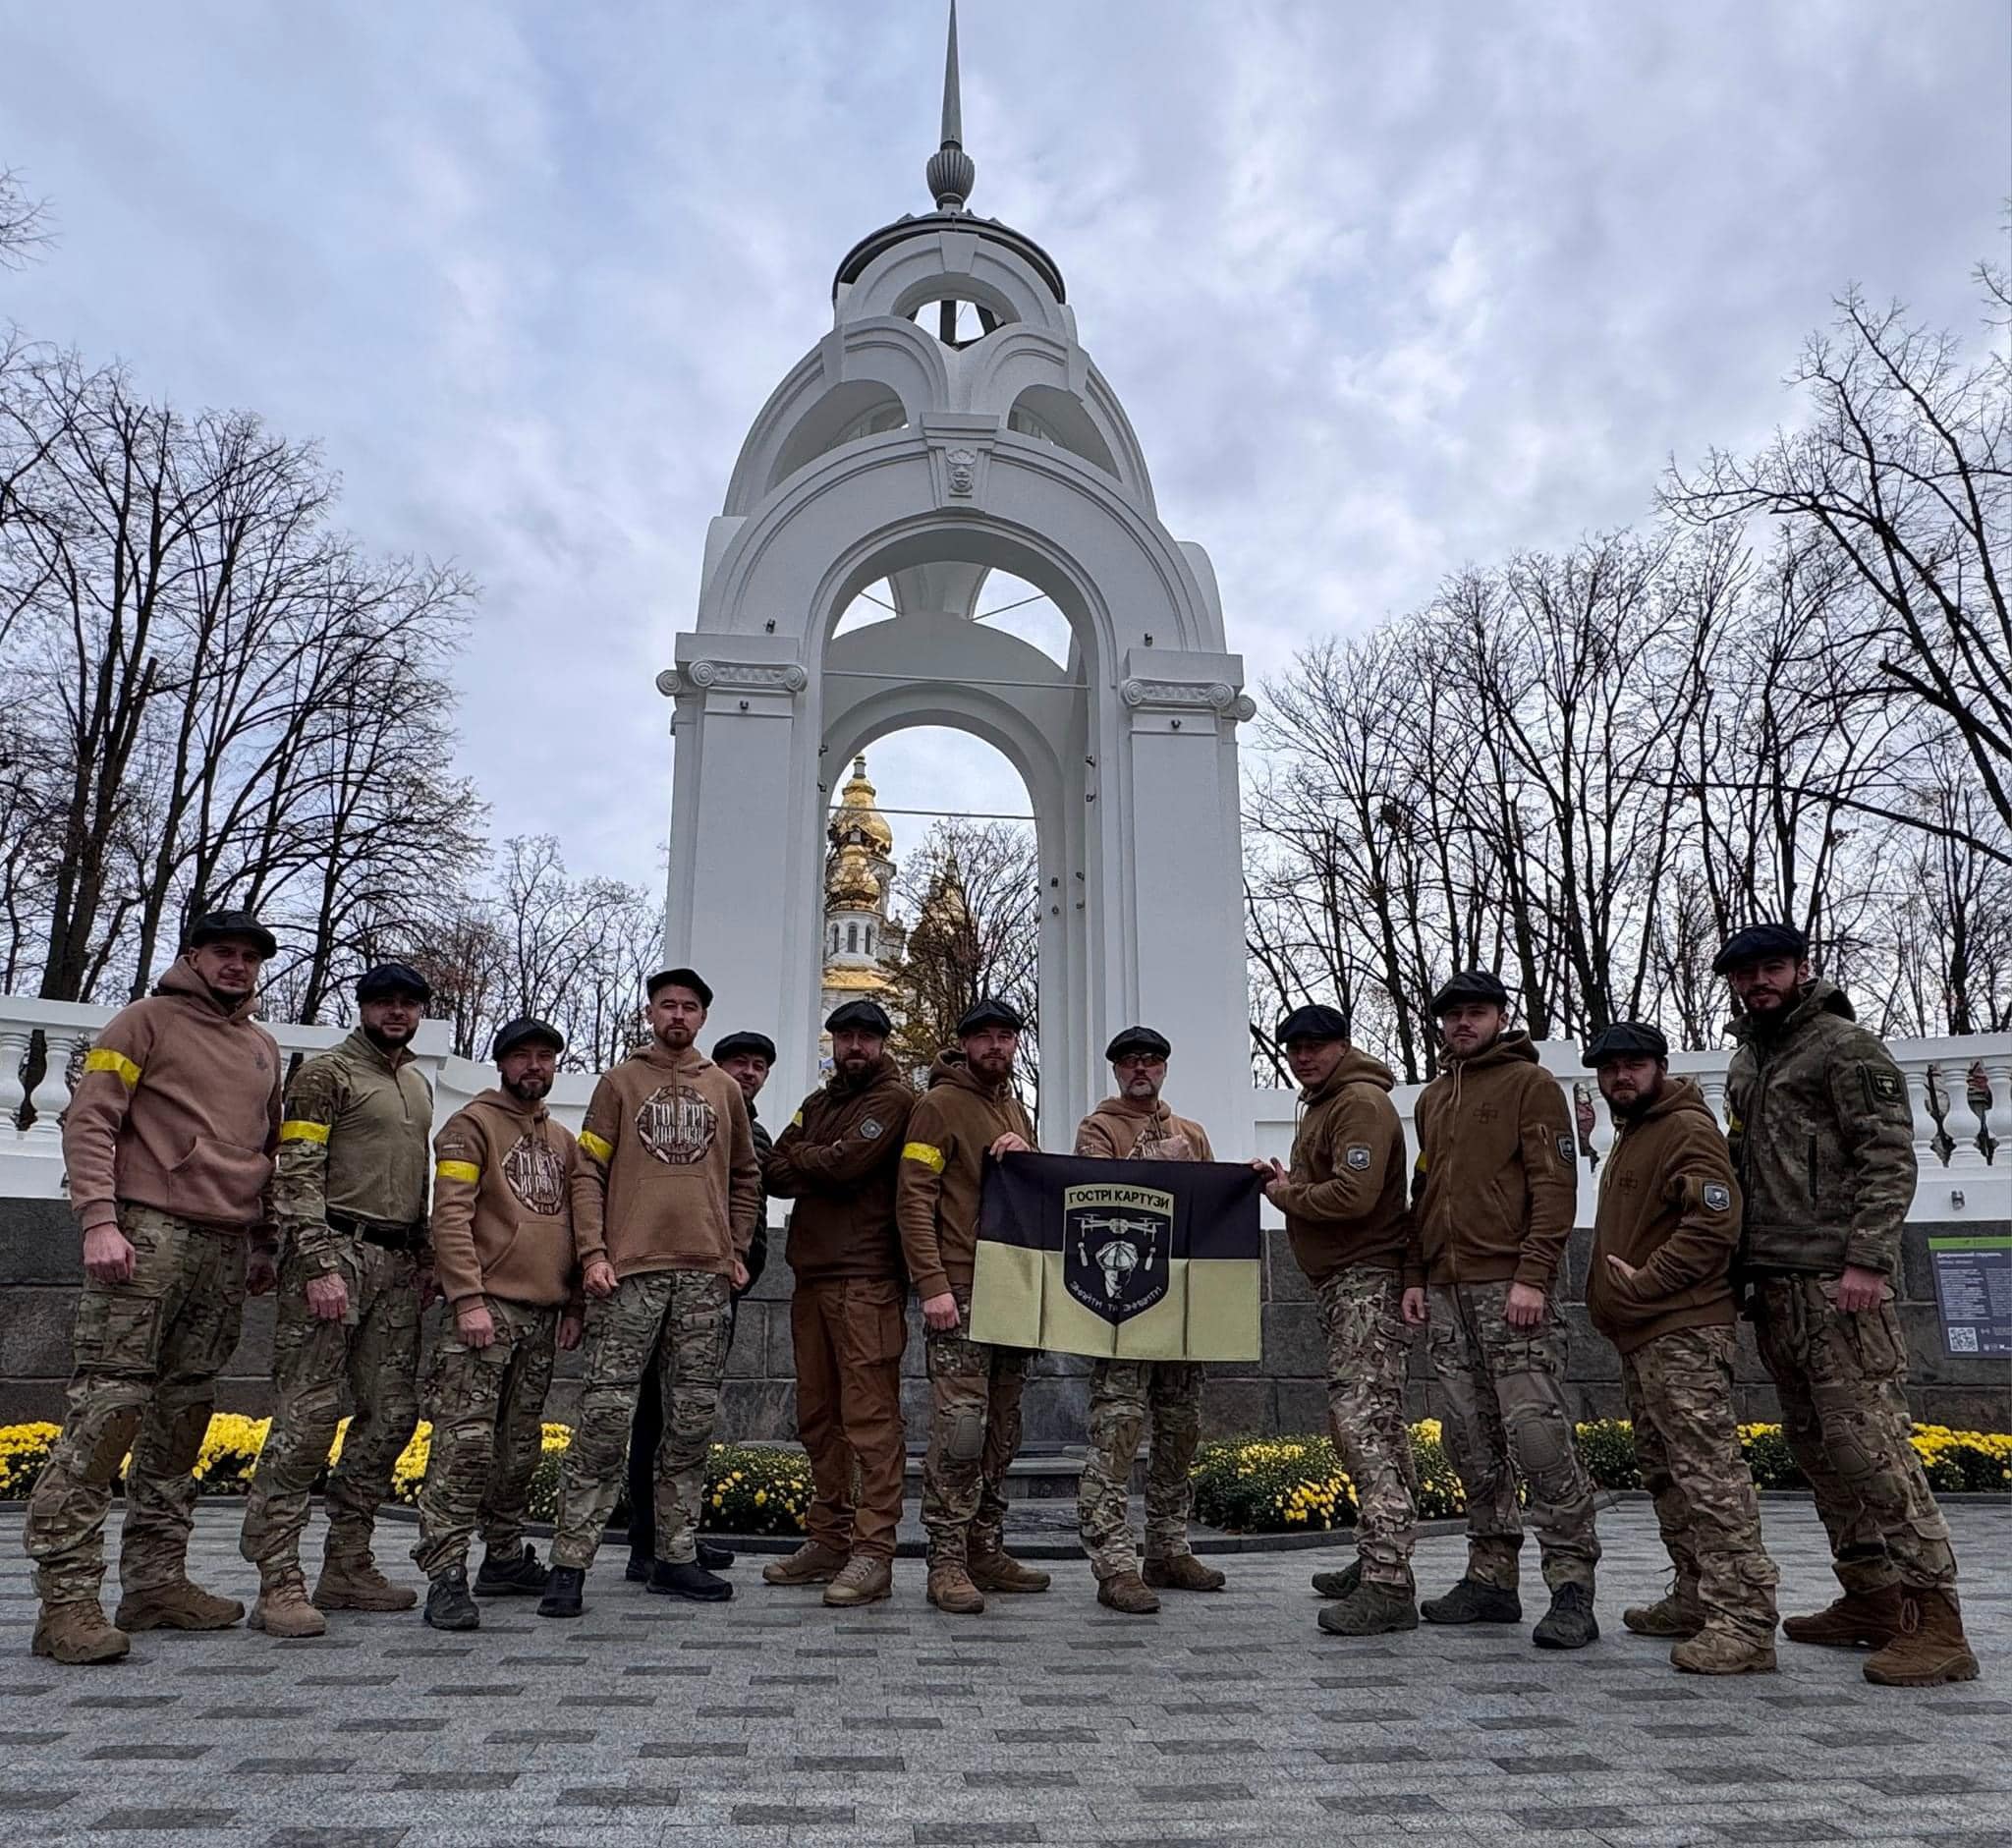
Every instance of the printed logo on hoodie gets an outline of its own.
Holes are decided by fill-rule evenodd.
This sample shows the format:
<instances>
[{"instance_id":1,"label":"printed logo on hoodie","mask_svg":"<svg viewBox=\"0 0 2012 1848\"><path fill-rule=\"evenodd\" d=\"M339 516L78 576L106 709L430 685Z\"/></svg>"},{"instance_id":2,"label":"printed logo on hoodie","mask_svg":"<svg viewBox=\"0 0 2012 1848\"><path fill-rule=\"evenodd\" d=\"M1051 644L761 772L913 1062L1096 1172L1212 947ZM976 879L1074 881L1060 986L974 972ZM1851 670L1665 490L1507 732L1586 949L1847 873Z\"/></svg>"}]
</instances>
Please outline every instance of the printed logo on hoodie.
<instances>
[{"instance_id":1,"label":"printed logo on hoodie","mask_svg":"<svg viewBox=\"0 0 2012 1848\"><path fill-rule=\"evenodd\" d=\"M566 1196L566 1168L559 1154L542 1140L527 1132L504 1156L503 1175L514 1196L527 1211L537 1216L556 1217L563 1211Z\"/></svg>"},{"instance_id":2,"label":"printed logo on hoodie","mask_svg":"<svg viewBox=\"0 0 2012 1848\"><path fill-rule=\"evenodd\" d=\"M681 1082L673 1082L655 1090L640 1104L635 1121L641 1144L651 1156L671 1166L691 1165L702 1161L714 1143L718 1121L713 1106L699 1092Z\"/></svg>"}]
</instances>

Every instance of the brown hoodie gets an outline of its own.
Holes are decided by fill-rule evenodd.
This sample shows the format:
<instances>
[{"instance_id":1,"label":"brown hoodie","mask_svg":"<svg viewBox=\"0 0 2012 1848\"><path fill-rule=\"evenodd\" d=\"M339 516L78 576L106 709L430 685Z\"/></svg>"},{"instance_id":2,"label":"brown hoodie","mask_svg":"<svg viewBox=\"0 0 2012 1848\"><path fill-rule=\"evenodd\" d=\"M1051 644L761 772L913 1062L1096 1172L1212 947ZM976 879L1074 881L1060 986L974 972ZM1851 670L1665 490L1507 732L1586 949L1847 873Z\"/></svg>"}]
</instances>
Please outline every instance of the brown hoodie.
<instances>
[{"instance_id":1,"label":"brown hoodie","mask_svg":"<svg viewBox=\"0 0 2012 1848\"><path fill-rule=\"evenodd\" d=\"M1316 1284L1350 1266L1368 1266L1395 1271L1402 1267L1407 1238L1406 1149L1403 1126L1390 1096L1395 1075L1380 1062L1350 1045L1327 1080L1301 1094L1302 1114L1289 1161L1290 1180L1279 1199L1294 1256L1304 1273Z\"/></svg>"},{"instance_id":2,"label":"brown hoodie","mask_svg":"<svg viewBox=\"0 0 2012 1848\"><path fill-rule=\"evenodd\" d=\"M262 1243L272 1243L269 1192L281 1114L281 1057L272 1036L252 1018L255 997L221 1006L186 957L170 967L151 995L121 1009L98 1034L64 1118L61 1133L73 1205L84 1230L117 1222L116 1201L128 1201L205 1224L255 1229Z\"/></svg>"},{"instance_id":3,"label":"brown hoodie","mask_svg":"<svg viewBox=\"0 0 2012 1848\"><path fill-rule=\"evenodd\" d=\"M1420 1149L1414 1176L1413 1230L1406 1282L1437 1285L1511 1280L1549 1292L1577 1213L1577 1140L1561 1087L1541 1066L1527 1032L1503 1035L1473 1058L1452 1061L1422 1092L1415 1111Z\"/></svg>"},{"instance_id":4,"label":"brown hoodie","mask_svg":"<svg viewBox=\"0 0 2012 1848\"><path fill-rule=\"evenodd\" d=\"M745 1100L737 1082L693 1048L674 1054L654 1040L600 1078L583 1120L572 1186L576 1250L582 1267L600 1258L612 1263L618 1277L662 1270L703 1270L731 1276L736 1259L746 1260L762 1204L762 1184Z\"/></svg>"},{"instance_id":5,"label":"brown hoodie","mask_svg":"<svg viewBox=\"0 0 2012 1848\"><path fill-rule=\"evenodd\" d=\"M492 1088L470 1101L443 1126L436 1138L431 1230L437 1282L452 1308L486 1295L527 1305L557 1305L573 1300L577 1276L569 1194L578 1157L574 1136L551 1118L542 1102L527 1105L502 1088Z\"/></svg>"},{"instance_id":6,"label":"brown hoodie","mask_svg":"<svg viewBox=\"0 0 2012 1848\"><path fill-rule=\"evenodd\" d=\"M1593 1325L1624 1354L1665 1333L1690 1327L1732 1324L1736 1317L1730 1274L1741 1223L1741 1197L1727 1145L1701 1092L1691 1080L1666 1080L1657 1100L1640 1116L1619 1119L1619 1135L1600 1175L1594 1243L1585 1298ZM1634 1278L1625 1281L1606 1263L1613 1255L1637 1269Z\"/></svg>"},{"instance_id":7,"label":"brown hoodie","mask_svg":"<svg viewBox=\"0 0 2012 1848\"><path fill-rule=\"evenodd\" d=\"M1074 1151L1077 1155L1102 1158L1214 1161L1206 1133L1200 1124L1175 1114L1162 1098L1140 1104L1122 1094L1104 1098L1079 1126Z\"/></svg>"},{"instance_id":8,"label":"brown hoodie","mask_svg":"<svg viewBox=\"0 0 2012 1848\"><path fill-rule=\"evenodd\" d=\"M897 1218L905 1260L919 1298L925 1300L973 1282L978 1220L985 1151L1000 1136L1014 1132L1033 1146L1034 1132L1008 1082L996 1087L985 1084L970 1071L961 1050L941 1052L928 1075L928 1088L911 1112L897 1177Z\"/></svg>"},{"instance_id":9,"label":"brown hoodie","mask_svg":"<svg viewBox=\"0 0 2012 1848\"><path fill-rule=\"evenodd\" d=\"M810 1094L778 1139L763 1174L768 1193L796 1201L789 1219L787 1260L800 1282L853 1277L894 1281L902 1276L900 1244L895 1222L896 1174L916 1095L893 1060L883 1054L855 1084L836 1071L826 1085Z\"/></svg>"}]
</instances>

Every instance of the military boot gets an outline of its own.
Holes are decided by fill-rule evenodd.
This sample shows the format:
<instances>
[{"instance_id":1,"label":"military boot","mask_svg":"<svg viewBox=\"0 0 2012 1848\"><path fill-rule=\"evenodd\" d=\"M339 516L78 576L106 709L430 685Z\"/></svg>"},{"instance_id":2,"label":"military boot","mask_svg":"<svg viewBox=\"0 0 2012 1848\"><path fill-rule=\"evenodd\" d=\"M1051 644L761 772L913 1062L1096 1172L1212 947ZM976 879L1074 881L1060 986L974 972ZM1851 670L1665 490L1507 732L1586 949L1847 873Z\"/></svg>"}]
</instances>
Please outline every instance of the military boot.
<instances>
[{"instance_id":1,"label":"military boot","mask_svg":"<svg viewBox=\"0 0 2012 1848\"><path fill-rule=\"evenodd\" d=\"M1323 1631L1340 1636L1366 1636L1417 1629L1420 1620L1415 1592L1411 1587L1359 1579L1351 1594L1340 1601L1328 1604L1317 1613L1316 1622Z\"/></svg>"},{"instance_id":2,"label":"military boot","mask_svg":"<svg viewBox=\"0 0 2012 1848\"><path fill-rule=\"evenodd\" d=\"M268 1574L261 1573L261 1589L248 1620L248 1627L278 1639L289 1640L316 1638L326 1634L326 1617L307 1596L304 1575L297 1566L286 1566Z\"/></svg>"},{"instance_id":3,"label":"military boot","mask_svg":"<svg viewBox=\"0 0 2012 1848\"><path fill-rule=\"evenodd\" d=\"M1465 1575L1447 1594L1440 1597L1424 1600L1419 1607L1425 1621L1446 1625L1461 1625L1479 1622L1499 1623L1521 1622L1522 1612L1519 1594L1515 1589L1490 1586Z\"/></svg>"},{"instance_id":4,"label":"military boot","mask_svg":"<svg viewBox=\"0 0 2012 1848\"><path fill-rule=\"evenodd\" d=\"M577 1618L583 1615L585 1569L561 1566L555 1564L549 1569L545 1591L537 1607L537 1615L547 1618Z\"/></svg>"},{"instance_id":5,"label":"military boot","mask_svg":"<svg viewBox=\"0 0 2012 1848\"><path fill-rule=\"evenodd\" d=\"M246 1613L242 1601L210 1595L185 1578L178 1581L131 1590L123 1596L114 1620L120 1629L130 1632L163 1628L191 1631L217 1631L235 1625Z\"/></svg>"},{"instance_id":6,"label":"military boot","mask_svg":"<svg viewBox=\"0 0 2012 1848\"><path fill-rule=\"evenodd\" d=\"M968 1577L979 1592L1005 1594L1030 1594L1045 1592L1050 1586L1050 1574L1024 1566L1002 1548L972 1554L968 1563Z\"/></svg>"},{"instance_id":7,"label":"military boot","mask_svg":"<svg viewBox=\"0 0 2012 1848\"><path fill-rule=\"evenodd\" d=\"M480 1628L480 1613L471 1595L465 1566L457 1565L439 1574L429 1584L422 1619L428 1627L445 1631L472 1631Z\"/></svg>"},{"instance_id":8,"label":"military boot","mask_svg":"<svg viewBox=\"0 0 2012 1848\"><path fill-rule=\"evenodd\" d=\"M1538 1649L1573 1650L1585 1647L1597 1640L1599 1633L1593 1610L1593 1588L1569 1582L1555 1590L1549 1610L1534 1629L1533 1641Z\"/></svg>"},{"instance_id":9,"label":"military boot","mask_svg":"<svg viewBox=\"0 0 2012 1848\"><path fill-rule=\"evenodd\" d=\"M97 1600L90 1598L42 1606L31 1640L31 1654L71 1665L107 1663L124 1658L131 1649L127 1635L107 1621Z\"/></svg>"},{"instance_id":10,"label":"military boot","mask_svg":"<svg viewBox=\"0 0 2012 1848\"><path fill-rule=\"evenodd\" d=\"M476 1597L511 1596L542 1596L548 1572L532 1546L525 1542L514 1555L501 1558L486 1552L474 1584L473 1595Z\"/></svg>"},{"instance_id":11,"label":"military boot","mask_svg":"<svg viewBox=\"0 0 2012 1848\"><path fill-rule=\"evenodd\" d=\"M1102 1578L1097 1585L1097 1600L1101 1605L1126 1614L1153 1614L1160 1609L1160 1599L1136 1571L1120 1570Z\"/></svg>"},{"instance_id":12,"label":"military boot","mask_svg":"<svg viewBox=\"0 0 2012 1848\"><path fill-rule=\"evenodd\" d=\"M351 1610L370 1612L409 1611L419 1603L419 1595L414 1589L393 1584L376 1567L369 1553L327 1555L312 1595L312 1602L322 1610Z\"/></svg>"},{"instance_id":13,"label":"military boot","mask_svg":"<svg viewBox=\"0 0 2012 1848\"><path fill-rule=\"evenodd\" d=\"M821 1601L827 1606L853 1607L887 1598L892 1592L892 1571L890 1561L874 1555L854 1554L825 1589Z\"/></svg>"},{"instance_id":14,"label":"military boot","mask_svg":"<svg viewBox=\"0 0 2012 1848\"><path fill-rule=\"evenodd\" d=\"M950 1614L980 1614L985 1608L984 1597L973 1581L965 1565L955 1561L931 1562L927 1576L926 1600L933 1606Z\"/></svg>"},{"instance_id":15,"label":"military boot","mask_svg":"<svg viewBox=\"0 0 2012 1848\"><path fill-rule=\"evenodd\" d=\"M1190 1552L1162 1556L1148 1556L1144 1563L1143 1580L1147 1587L1203 1593L1223 1590L1227 1579L1222 1572L1207 1566Z\"/></svg>"},{"instance_id":16,"label":"military boot","mask_svg":"<svg viewBox=\"0 0 2012 1848\"><path fill-rule=\"evenodd\" d=\"M761 1575L765 1583L777 1586L804 1586L832 1583L848 1563L847 1556L817 1541L808 1540L792 1553L764 1566Z\"/></svg>"},{"instance_id":17,"label":"military boot","mask_svg":"<svg viewBox=\"0 0 2012 1848\"><path fill-rule=\"evenodd\" d=\"M1694 1596L1688 1598L1679 1588L1650 1605L1629 1607L1623 1610L1623 1626L1632 1633L1648 1637L1681 1639L1697 1637L1705 1627L1703 1614Z\"/></svg>"},{"instance_id":18,"label":"military boot","mask_svg":"<svg viewBox=\"0 0 2012 1848\"><path fill-rule=\"evenodd\" d=\"M734 1594L733 1585L699 1564L696 1560L680 1562L658 1560L645 1589L652 1594L675 1596L697 1602L723 1602L731 1599Z\"/></svg>"},{"instance_id":19,"label":"military boot","mask_svg":"<svg viewBox=\"0 0 2012 1848\"><path fill-rule=\"evenodd\" d=\"M1981 1665L1967 1643L1955 1595L1945 1590L1930 1588L1904 1588L1902 1598L1902 1626L1898 1634L1872 1655L1864 1665L1864 1678L1879 1686L1924 1687L1978 1678Z\"/></svg>"},{"instance_id":20,"label":"military boot","mask_svg":"<svg viewBox=\"0 0 2012 1848\"><path fill-rule=\"evenodd\" d=\"M1880 1649L1902 1631L1904 1594L1897 1584L1867 1592L1848 1591L1819 1612L1784 1619L1782 1633L1792 1642L1825 1647Z\"/></svg>"},{"instance_id":21,"label":"military boot","mask_svg":"<svg viewBox=\"0 0 2012 1848\"><path fill-rule=\"evenodd\" d=\"M1359 1558L1340 1571L1325 1571L1313 1574L1311 1581L1312 1588L1322 1598L1344 1600L1351 1597L1362 1581L1362 1566Z\"/></svg>"},{"instance_id":22,"label":"military boot","mask_svg":"<svg viewBox=\"0 0 2012 1848\"><path fill-rule=\"evenodd\" d=\"M1697 1635L1673 1645L1669 1658L1673 1666L1681 1672L1709 1675L1731 1675L1776 1671L1776 1654L1771 1635L1765 1638L1720 1626L1702 1626Z\"/></svg>"},{"instance_id":23,"label":"military boot","mask_svg":"<svg viewBox=\"0 0 2012 1848\"><path fill-rule=\"evenodd\" d=\"M717 1573L731 1568L736 1562L736 1554L729 1548L699 1538L695 1541L697 1563L706 1570Z\"/></svg>"}]
</instances>

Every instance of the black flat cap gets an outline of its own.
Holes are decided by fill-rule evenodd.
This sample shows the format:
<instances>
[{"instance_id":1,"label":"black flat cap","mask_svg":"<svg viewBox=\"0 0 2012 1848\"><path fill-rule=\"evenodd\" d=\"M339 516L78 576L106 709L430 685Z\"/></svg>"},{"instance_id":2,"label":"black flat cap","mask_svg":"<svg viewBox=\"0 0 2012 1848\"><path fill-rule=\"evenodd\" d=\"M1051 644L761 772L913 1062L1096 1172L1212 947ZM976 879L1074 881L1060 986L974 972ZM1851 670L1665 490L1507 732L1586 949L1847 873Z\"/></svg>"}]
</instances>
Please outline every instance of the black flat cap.
<instances>
[{"instance_id":1,"label":"black flat cap","mask_svg":"<svg viewBox=\"0 0 2012 1848\"><path fill-rule=\"evenodd\" d=\"M1025 1021L1019 1012L1007 1002L996 997L987 996L979 999L960 1018L955 1029L956 1036L961 1037L989 1026L998 1026L1015 1033L1025 1031Z\"/></svg>"},{"instance_id":2,"label":"black flat cap","mask_svg":"<svg viewBox=\"0 0 2012 1848\"><path fill-rule=\"evenodd\" d=\"M490 1052L491 1061L497 1061L521 1045L536 1042L548 1044L555 1053L563 1052L565 1045L564 1036L552 1025L532 1017L520 1017L504 1024L495 1034Z\"/></svg>"},{"instance_id":3,"label":"black flat cap","mask_svg":"<svg viewBox=\"0 0 2012 1848\"><path fill-rule=\"evenodd\" d=\"M1712 964L1713 974L1723 976L1740 963L1784 955L1800 961L1808 955L1807 938L1801 930L1790 924L1777 923L1761 923L1747 926L1729 938Z\"/></svg>"},{"instance_id":4,"label":"black flat cap","mask_svg":"<svg viewBox=\"0 0 2012 1848\"><path fill-rule=\"evenodd\" d=\"M1607 1059L1645 1056L1662 1060L1668 1057L1668 1043L1664 1035L1652 1025L1639 1022L1620 1022L1608 1027L1586 1043L1583 1049L1583 1063L1590 1068L1595 1068Z\"/></svg>"},{"instance_id":5,"label":"black flat cap","mask_svg":"<svg viewBox=\"0 0 2012 1848\"><path fill-rule=\"evenodd\" d=\"M356 998L361 1002L388 999L401 995L415 995L422 1004L430 1000L432 992L430 984L415 968L403 962L389 961L372 967L360 978L356 986Z\"/></svg>"},{"instance_id":6,"label":"black flat cap","mask_svg":"<svg viewBox=\"0 0 2012 1848\"><path fill-rule=\"evenodd\" d=\"M1171 1046L1166 1037L1153 1029L1141 1025L1133 1025L1122 1030L1107 1045L1104 1056L1107 1061L1114 1062L1128 1052L1144 1052L1154 1058L1165 1059L1171 1055Z\"/></svg>"},{"instance_id":7,"label":"black flat cap","mask_svg":"<svg viewBox=\"0 0 2012 1848\"><path fill-rule=\"evenodd\" d=\"M1505 1008L1509 1005L1509 993L1499 978L1489 972L1471 970L1457 974L1433 995L1429 1006L1432 1016L1437 1019L1457 1003L1471 1001L1486 1003Z\"/></svg>"},{"instance_id":8,"label":"black flat cap","mask_svg":"<svg viewBox=\"0 0 2012 1848\"><path fill-rule=\"evenodd\" d=\"M276 955L277 943L273 935L250 911L222 910L199 915L187 931L186 944L190 948L230 937L243 937L256 943L261 957L269 959Z\"/></svg>"},{"instance_id":9,"label":"black flat cap","mask_svg":"<svg viewBox=\"0 0 2012 1848\"><path fill-rule=\"evenodd\" d=\"M1295 1009L1280 1020L1275 1030L1274 1043L1282 1047L1297 1039L1337 1040L1347 1038L1347 1025L1339 1010L1326 1005L1309 1004Z\"/></svg>"},{"instance_id":10,"label":"black flat cap","mask_svg":"<svg viewBox=\"0 0 2012 1848\"><path fill-rule=\"evenodd\" d=\"M766 1036L753 1031L741 1031L725 1036L712 1045L710 1056L715 1063L732 1056L751 1054L757 1055L772 1067L776 1059L776 1049L773 1041Z\"/></svg>"},{"instance_id":11,"label":"black flat cap","mask_svg":"<svg viewBox=\"0 0 2012 1848\"><path fill-rule=\"evenodd\" d=\"M885 1037L893 1032L893 1023L883 1007L870 999L857 998L839 1005L826 1019L823 1025L827 1031L834 1032L844 1029L862 1030Z\"/></svg>"},{"instance_id":12,"label":"black flat cap","mask_svg":"<svg viewBox=\"0 0 2012 1848\"><path fill-rule=\"evenodd\" d=\"M713 1000L713 990L693 969L680 967L658 971L649 978L646 983L646 996L652 1000L660 989L668 985L678 985L688 988L699 996L703 1006L709 1009Z\"/></svg>"}]
</instances>

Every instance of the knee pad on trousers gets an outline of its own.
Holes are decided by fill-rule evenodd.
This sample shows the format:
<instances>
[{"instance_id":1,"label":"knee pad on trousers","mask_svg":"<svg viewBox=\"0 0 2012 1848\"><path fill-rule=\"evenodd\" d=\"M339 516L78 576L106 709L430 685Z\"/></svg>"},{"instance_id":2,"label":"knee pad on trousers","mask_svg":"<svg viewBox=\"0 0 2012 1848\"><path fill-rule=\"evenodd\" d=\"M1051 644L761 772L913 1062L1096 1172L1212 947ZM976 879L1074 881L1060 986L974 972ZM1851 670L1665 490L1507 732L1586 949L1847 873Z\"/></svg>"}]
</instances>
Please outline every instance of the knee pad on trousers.
<instances>
[{"instance_id":1,"label":"knee pad on trousers","mask_svg":"<svg viewBox=\"0 0 2012 1848\"><path fill-rule=\"evenodd\" d=\"M191 1471L198 1458L211 1420L213 1401L206 1400L184 1407L176 1417L168 1430L166 1465L168 1473L179 1476Z\"/></svg>"},{"instance_id":2,"label":"knee pad on trousers","mask_svg":"<svg viewBox=\"0 0 2012 1848\"><path fill-rule=\"evenodd\" d=\"M982 1454L985 1432L985 1414L976 1406L957 1409L950 1417L945 1444L945 1455L948 1460L960 1463L976 1462Z\"/></svg>"},{"instance_id":3,"label":"knee pad on trousers","mask_svg":"<svg viewBox=\"0 0 2012 1848\"><path fill-rule=\"evenodd\" d=\"M84 1480L93 1486L108 1486L116 1478L140 1425L142 1413L140 1407L118 1409L109 1415L84 1464Z\"/></svg>"}]
</instances>

